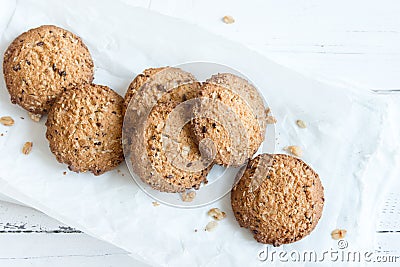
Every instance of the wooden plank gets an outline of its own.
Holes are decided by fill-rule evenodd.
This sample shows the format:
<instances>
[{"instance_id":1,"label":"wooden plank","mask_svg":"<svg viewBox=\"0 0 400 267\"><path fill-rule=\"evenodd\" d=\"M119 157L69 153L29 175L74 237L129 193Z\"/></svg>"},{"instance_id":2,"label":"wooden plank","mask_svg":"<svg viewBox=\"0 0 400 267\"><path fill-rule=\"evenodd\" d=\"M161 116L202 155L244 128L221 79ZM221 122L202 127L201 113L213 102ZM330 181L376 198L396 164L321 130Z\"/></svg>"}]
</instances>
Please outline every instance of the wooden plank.
<instances>
[{"instance_id":1,"label":"wooden plank","mask_svg":"<svg viewBox=\"0 0 400 267\"><path fill-rule=\"evenodd\" d=\"M377 231L383 233L398 233L400 241L400 197L399 193L392 191L387 196L379 216L380 219L377 227Z\"/></svg>"},{"instance_id":2,"label":"wooden plank","mask_svg":"<svg viewBox=\"0 0 400 267\"><path fill-rule=\"evenodd\" d=\"M28 266L35 267L51 266L64 267L71 267L75 266L84 267L97 267L101 266L116 267L150 267L148 266L136 261L130 257L126 255L106 255L100 256L66 256L26 258L22 259L17 259L13 258L7 259L0 259L0 265L3 267L24 267Z\"/></svg>"},{"instance_id":3,"label":"wooden plank","mask_svg":"<svg viewBox=\"0 0 400 267\"><path fill-rule=\"evenodd\" d=\"M129 253L106 242L96 239L57 221L34 209L19 205L0 201L0 266L28 266L42 266L46 264L50 266L133 266L146 267L146 265L132 258Z\"/></svg>"},{"instance_id":4,"label":"wooden plank","mask_svg":"<svg viewBox=\"0 0 400 267\"><path fill-rule=\"evenodd\" d=\"M224 0L212 2L213 9L209 9L210 1L195 1L183 3L179 1L152 0L149 5L150 9L166 15L180 18L198 25L214 33L239 42L257 51L275 61L317 79L362 88L381 89L400 88L400 82L397 77L400 69L400 57L399 53L400 39L400 26L397 19L397 15L400 11L400 6L396 0L369 1L358 0L354 1L339 0L333 2L319 1L298 1L294 0L278 1L269 0L253 3L256 8L249 7L243 8L242 1L232 1ZM225 25L220 19L225 15L232 15L236 20L235 24ZM130 5L136 5L136 1L132 1Z\"/></svg>"},{"instance_id":5,"label":"wooden plank","mask_svg":"<svg viewBox=\"0 0 400 267\"><path fill-rule=\"evenodd\" d=\"M116 255L128 255L129 253L107 243L96 239L82 233L71 233L67 234L63 233L53 234L14 234L0 234L0 260L5 259L18 259L41 258L64 257L73 257L86 256L90 257Z\"/></svg>"},{"instance_id":6,"label":"wooden plank","mask_svg":"<svg viewBox=\"0 0 400 267\"><path fill-rule=\"evenodd\" d=\"M130 257L128 253L105 242L100 241L82 233L68 234L59 233L61 234L0 234L0 266L4 267L11 266L61 266L59 267L82 266L94 267L103 266L114 266L122 267L129 266L148 267L148 266Z\"/></svg>"},{"instance_id":7,"label":"wooden plank","mask_svg":"<svg viewBox=\"0 0 400 267\"><path fill-rule=\"evenodd\" d=\"M82 232L78 230L61 223L56 220L44 215L40 212L28 207L6 202L0 202L0 233L78 233Z\"/></svg>"}]
</instances>

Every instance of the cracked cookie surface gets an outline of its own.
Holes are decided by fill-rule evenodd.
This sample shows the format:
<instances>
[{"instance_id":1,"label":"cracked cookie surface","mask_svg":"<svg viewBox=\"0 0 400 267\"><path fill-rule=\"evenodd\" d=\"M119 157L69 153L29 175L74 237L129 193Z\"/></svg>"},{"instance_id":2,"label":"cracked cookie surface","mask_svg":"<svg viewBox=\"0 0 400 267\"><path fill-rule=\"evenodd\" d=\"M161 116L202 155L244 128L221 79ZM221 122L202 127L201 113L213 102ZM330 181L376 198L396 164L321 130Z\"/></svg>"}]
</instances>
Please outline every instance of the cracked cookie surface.
<instances>
[{"instance_id":1,"label":"cracked cookie surface","mask_svg":"<svg viewBox=\"0 0 400 267\"><path fill-rule=\"evenodd\" d=\"M200 85L192 75L179 69L165 67L167 68L159 68L147 69L137 76L130 85L125 96L125 105L126 109L124 123L124 142L128 143L129 156L134 172L146 183L156 190L167 192L182 192L190 188L198 189L201 183L207 183L206 177L211 167L207 166L196 166L193 162L201 160L201 154L195 141L190 123L185 123L182 116L190 116L191 110L190 100L197 96ZM166 128L175 126L178 128L175 136L166 133ZM146 121L142 127L137 122L146 116ZM174 116L174 112L181 108L183 113L177 112ZM134 134L136 132L143 131L143 135ZM141 99L140 94L149 94ZM150 103L149 99L153 99L154 103ZM136 102L130 103L133 98ZM150 108L146 112L146 107Z\"/></svg>"},{"instance_id":2,"label":"cracked cookie surface","mask_svg":"<svg viewBox=\"0 0 400 267\"><path fill-rule=\"evenodd\" d=\"M94 72L94 64L88 49L79 37L72 33L64 29L51 25L44 25L37 28L32 29L19 35L9 46L4 55L3 64L3 72L7 88L11 98L11 102L19 105L28 111L35 114L46 114L57 97L64 91L80 85L84 83L92 83Z\"/></svg>"},{"instance_id":3,"label":"cracked cookie surface","mask_svg":"<svg viewBox=\"0 0 400 267\"><path fill-rule=\"evenodd\" d=\"M123 116L122 112L123 98L111 89L105 86L90 84L86 84L77 88L71 89L63 93L57 100L51 108L46 123L47 129L46 136L49 142L50 149L59 162L67 164L70 170L77 172L84 172L89 171L97 175L101 174L112 169L118 165L123 161L122 136L122 132Z\"/></svg>"},{"instance_id":4,"label":"cracked cookie surface","mask_svg":"<svg viewBox=\"0 0 400 267\"><path fill-rule=\"evenodd\" d=\"M226 166L240 166L252 157L264 140L266 128L266 116L264 104L262 96L258 93L257 89L246 80L230 73L221 73L212 76L203 84L198 97L200 100L199 104L194 106L194 132L199 142L204 139L210 139L214 142L216 149L215 163Z\"/></svg>"},{"instance_id":5,"label":"cracked cookie surface","mask_svg":"<svg viewBox=\"0 0 400 267\"><path fill-rule=\"evenodd\" d=\"M299 240L308 235L316 226L322 214L324 202L324 190L318 175L305 163L299 159L288 155L278 154L274 155L266 154L261 154L249 162L247 166L243 168L239 175L243 174L238 182L231 191L231 204L236 219L241 227L245 227L252 231L254 238L259 242L277 246L294 242Z\"/></svg>"}]
</instances>

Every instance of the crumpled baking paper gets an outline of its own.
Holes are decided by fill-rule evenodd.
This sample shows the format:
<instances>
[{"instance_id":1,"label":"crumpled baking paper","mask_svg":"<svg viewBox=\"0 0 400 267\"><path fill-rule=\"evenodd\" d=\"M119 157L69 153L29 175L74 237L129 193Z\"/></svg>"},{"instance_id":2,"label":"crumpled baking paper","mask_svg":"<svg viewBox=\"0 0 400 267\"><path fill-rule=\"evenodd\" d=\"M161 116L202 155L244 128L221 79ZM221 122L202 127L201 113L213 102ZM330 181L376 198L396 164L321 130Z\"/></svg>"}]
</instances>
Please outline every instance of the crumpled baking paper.
<instances>
[{"instance_id":1,"label":"crumpled baking paper","mask_svg":"<svg viewBox=\"0 0 400 267\"><path fill-rule=\"evenodd\" d=\"M0 132L5 134L0 139L0 192L37 209L59 220L131 252L131 256L155 266L262 266L266 264L258 259L259 252L267 247L270 251L313 250L320 252L338 248L337 241L332 240L330 233L335 228L347 229L346 241L350 250L373 249L376 212L387 185L394 178L395 164L399 157L396 146L389 148L388 144L395 144L396 130L392 123L398 115L393 102L386 96L377 97L372 94L327 85L302 76L270 61L245 47L209 33L196 26L142 9L133 7L123 1L23 1L3 1L2 6L0 49L2 53L16 36L30 28L45 24L55 24L78 34L89 47L96 66L95 83L108 85L122 95L135 75L147 67L172 66L186 62L199 61L214 62L227 65L247 75L264 95L278 121L276 125L276 152L281 152L286 145L300 145L304 151L303 159L319 173L325 190L325 205L322 218L314 231L304 239L296 243L275 248L254 242L250 232L238 226L231 211L229 195L206 207L195 209L181 209L163 205L153 207L151 198L140 190L128 173L126 166L97 177L90 174L62 173L67 170L65 165L58 163L50 151L45 135L44 117L40 123L31 122L24 110L10 103L4 80L0 79L0 116L10 115L16 120L13 127L0 126ZM213 232L205 232L204 227L211 219L206 212L216 206L228 214ZM25 141L33 141L33 149L30 155L23 155L20 150ZM306 121L307 129L299 129L294 122L298 119Z\"/></svg>"}]
</instances>

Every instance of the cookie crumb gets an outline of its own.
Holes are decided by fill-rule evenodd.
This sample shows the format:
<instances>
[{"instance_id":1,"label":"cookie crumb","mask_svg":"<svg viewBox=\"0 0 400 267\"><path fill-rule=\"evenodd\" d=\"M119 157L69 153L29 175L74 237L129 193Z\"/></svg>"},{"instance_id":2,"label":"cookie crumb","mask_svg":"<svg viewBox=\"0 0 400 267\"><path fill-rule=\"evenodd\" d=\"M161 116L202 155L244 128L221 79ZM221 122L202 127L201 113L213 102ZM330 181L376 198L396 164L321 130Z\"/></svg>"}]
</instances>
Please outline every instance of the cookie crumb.
<instances>
[{"instance_id":1,"label":"cookie crumb","mask_svg":"<svg viewBox=\"0 0 400 267\"><path fill-rule=\"evenodd\" d=\"M206 225L205 230L205 231L212 232L210 231L216 230L214 229L218 226L218 222L216 221L211 221Z\"/></svg>"},{"instance_id":2,"label":"cookie crumb","mask_svg":"<svg viewBox=\"0 0 400 267\"><path fill-rule=\"evenodd\" d=\"M198 230L196 229L194 229L194 232L198 232Z\"/></svg>"},{"instance_id":3,"label":"cookie crumb","mask_svg":"<svg viewBox=\"0 0 400 267\"><path fill-rule=\"evenodd\" d=\"M303 153L301 148L298 146L288 146L283 150L285 150L295 156L300 157L301 157Z\"/></svg>"},{"instance_id":4,"label":"cookie crumb","mask_svg":"<svg viewBox=\"0 0 400 267\"><path fill-rule=\"evenodd\" d=\"M332 231L331 234L332 239L337 240L345 238L347 231L348 230L342 229L336 229Z\"/></svg>"},{"instance_id":5,"label":"cookie crumb","mask_svg":"<svg viewBox=\"0 0 400 267\"><path fill-rule=\"evenodd\" d=\"M31 152L33 144L32 142L26 142L23 147L22 149L22 153L26 155L27 155Z\"/></svg>"},{"instance_id":6,"label":"cookie crumb","mask_svg":"<svg viewBox=\"0 0 400 267\"><path fill-rule=\"evenodd\" d=\"M2 134L1 132L0 136L4 136L3 132Z\"/></svg>"},{"instance_id":7,"label":"cookie crumb","mask_svg":"<svg viewBox=\"0 0 400 267\"><path fill-rule=\"evenodd\" d=\"M269 107L265 109L265 114L268 116L270 112L271 111Z\"/></svg>"},{"instance_id":8,"label":"cookie crumb","mask_svg":"<svg viewBox=\"0 0 400 267\"><path fill-rule=\"evenodd\" d=\"M296 123L297 124L299 128L307 128L307 126L305 122L301 120L297 120Z\"/></svg>"},{"instance_id":9,"label":"cookie crumb","mask_svg":"<svg viewBox=\"0 0 400 267\"><path fill-rule=\"evenodd\" d=\"M269 124L275 124L277 121L275 117L271 116L267 116L266 119L266 123Z\"/></svg>"},{"instance_id":10,"label":"cookie crumb","mask_svg":"<svg viewBox=\"0 0 400 267\"><path fill-rule=\"evenodd\" d=\"M232 24L236 21L235 20L232 16L227 15L223 17L222 20L225 24Z\"/></svg>"},{"instance_id":11,"label":"cookie crumb","mask_svg":"<svg viewBox=\"0 0 400 267\"><path fill-rule=\"evenodd\" d=\"M29 112L28 113L28 114L31 120L35 122L39 122L42 116L41 114L36 114Z\"/></svg>"},{"instance_id":12,"label":"cookie crumb","mask_svg":"<svg viewBox=\"0 0 400 267\"><path fill-rule=\"evenodd\" d=\"M20 119L24 120L24 117L21 116Z\"/></svg>"},{"instance_id":13,"label":"cookie crumb","mask_svg":"<svg viewBox=\"0 0 400 267\"><path fill-rule=\"evenodd\" d=\"M12 126L14 125L14 121L12 117L8 116L4 116L0 118L0 123L4 125L5 126Z\"/></svg>"},{"instance_id":14,"label":"cookie crumb","mask_svg":"<svg viewBox=\"0 0 400 267\"><path fill-rule=\"evenodd\" d=\"M187 202L192 202L194 199L196 195L196 192L194 191L190 191L189 193L183 192L181 195L182 201Z\"/></svg>"},{"instance_id":15,"label":"cookie crumb","mask_svg":"<svg viewBox=\"0 0 400 267\"><path fill-rule=\"evenodd\" d=\"M65 171L64 170L63 175L66 175L68 173Z\"/></svg>"},{"instance_id":16,"label":"cookie crumb","mask_svg":"<svg viewBox=\"0 0 400 267\"><path fill-rule=\"evenodd\" d=\"M155 207L160 205L161 204L156 201L153 201L152 204L154 207Z\"/></svg>"},{"instance_id":17,"label":"cookie crumb","mask_svg":"<svg viewBox=\"0 0 400 267\"><path fill-rule=\"evenodd\" d=\"M226 213L222 211L218 208L213 208L209 210L207 214L212 217L216 220L221 220L225 218L226 217Z\"/></svg>"}]
</instances>

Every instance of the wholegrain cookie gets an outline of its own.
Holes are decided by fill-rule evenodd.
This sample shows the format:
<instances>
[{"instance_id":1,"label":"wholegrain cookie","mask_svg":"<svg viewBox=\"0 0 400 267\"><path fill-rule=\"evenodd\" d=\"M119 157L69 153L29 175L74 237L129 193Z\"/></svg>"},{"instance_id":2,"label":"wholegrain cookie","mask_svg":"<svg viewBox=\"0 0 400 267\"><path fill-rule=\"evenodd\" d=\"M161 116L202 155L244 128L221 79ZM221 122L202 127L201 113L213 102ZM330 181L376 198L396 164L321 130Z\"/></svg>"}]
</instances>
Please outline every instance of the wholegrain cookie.
<instances>
[{"instance_id":1,"label":"wholegrain cookie","mask_svg":"<svg viewBox=\"0 0 400 267\"><path fill-rule=\"evenodd\" d=\"M96 175L100 175L107 171L112 169L118 165L123 161L122 136L123 113L122 115L123 98L111 89L105 86L90 84L84 84L79 87L68 90L59 97L51 108L49 112L46 124L47 128L46 136L49 142L50 149L59 162L67 164L70 170L77 172L83 172L90 171Z\"/></svg>"},{"instance_id":2,"label":"wholegrain cookie","mask_svg":"<svg viewBox=\"0 0 400 267\"><path fill-rule=\"evenodd\" d=\"M167 192L182 192L187 189L198 189L201 183L206 183L206 179L210 166L195 164L201 162L201 154L195 141L190 123L183 118L191 114L191 106L190 102L198 93L200 85L191 74L175 68L159 68L146 70L132 82L125 96L126 110L124 124L124 141L128 143L129 155L133 170L142 180L156 190ZM172 133L167 132L170 127L175 127L178 129ZM149 103L151 98L155 103ZM150 109L146 113L146 107ZM139 123L145 117L145 121ZM137 126L143 124L143 127Z\"/></svg>"},{"instance_id":3,"label":"wholegrain cookie","mask_svg":"<svg viewBox=\"0 0 400 267\"><path fill-rule=\"evenodd\" d=\"M263 99L254 86L244 79L229 73L215 74L203 84L199 96L200 101L198 105L194 105L193 111L194 115L194 132L198 141L205 139L211 139L214 143L216 150L215 163L227 166L238 166L246 162L258 149L264 139L266 127L266 114Z\"/></svg>"},{"instance_id":4,"label":"wholegrain cookie","mask_svg":"<svg viewBox=\"0 0 400 267\"><path fill-rule=\"evenodd\" d=\"M167 68L169 67L160 67L158 68L149 68L144 70L143 73L138 74L130 84L126 92L124 99L124 105L123 110L125 114L126 109L128 106L132 98L139 89L148 81L150 77Z\"/></svg>"},{"instance_id":5,"label":"wholegrain cookie","mask_svg":"<svg viewBox=\"0 0 400 267\"><path fill-rule=\"evenodd\" d=\"M64 91L84 83L91 83L93 79L94 71L93 61L87 47L78 36L64 29L51 25L45 25L30 30L21 34L10 45L4 54L3 67L3 72L7 88L11 97L11 102L19 105L30 112L36 114L46 114L58 95Z\"/></svg>"},{"instance_id":6,"label":"wholegrain cookie","mask_svg":"<svg viewBox=\"0 0 400 267\"><path fill-rule=\"evenodd\" d=\"M266 154L261 154L249 162L238 175L239 180L232 190L231 195L231 203L235 217L241 227L245 227L252 231L254 238L259 242L277 246L294 242L299 240L308 235L316 226L322 214L324 202L324 190L318 175L305 163L300 159L288 155L278 154L274 155Z\"/></svg>"}]
</instances>

